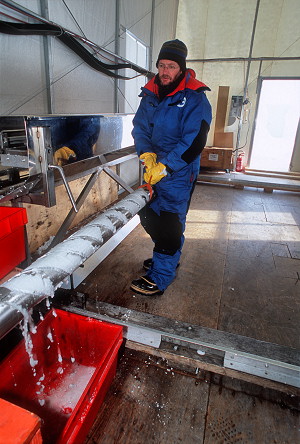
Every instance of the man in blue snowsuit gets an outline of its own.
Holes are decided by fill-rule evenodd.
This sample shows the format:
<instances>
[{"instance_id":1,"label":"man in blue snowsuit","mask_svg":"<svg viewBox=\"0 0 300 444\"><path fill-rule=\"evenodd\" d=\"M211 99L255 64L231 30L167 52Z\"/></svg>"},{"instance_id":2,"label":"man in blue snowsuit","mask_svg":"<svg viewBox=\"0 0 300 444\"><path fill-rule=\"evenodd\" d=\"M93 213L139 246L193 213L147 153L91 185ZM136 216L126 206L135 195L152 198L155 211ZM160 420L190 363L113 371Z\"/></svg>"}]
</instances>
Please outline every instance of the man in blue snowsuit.
<instances>
[{"instance_id":1,"label":"man in blue snowsuit","mask_svg":"<svg viewBox=\"0 0 300 444\"><path fill-rule=\"evenodd\" d=\"M158 74L147 83L142 89L141 102L133 121L134 128L132 133L135 141L136 151L144 165L144 181L154 187L154 197L139 213L142 225L154 242L153 257L144 261L144 268L148 270L146 275L131 282L131 289L140 294L149 295L161 295L176 277L176 269L178 265L184 240L184 235L186 216L199 171L200 163L200 154L205 146L211 120L211 108L204 91L211 89L196 79L194 71L186 68L187 47L184 43L177 39L163 43L157 61Z\"/></svg>"}]
</instances>

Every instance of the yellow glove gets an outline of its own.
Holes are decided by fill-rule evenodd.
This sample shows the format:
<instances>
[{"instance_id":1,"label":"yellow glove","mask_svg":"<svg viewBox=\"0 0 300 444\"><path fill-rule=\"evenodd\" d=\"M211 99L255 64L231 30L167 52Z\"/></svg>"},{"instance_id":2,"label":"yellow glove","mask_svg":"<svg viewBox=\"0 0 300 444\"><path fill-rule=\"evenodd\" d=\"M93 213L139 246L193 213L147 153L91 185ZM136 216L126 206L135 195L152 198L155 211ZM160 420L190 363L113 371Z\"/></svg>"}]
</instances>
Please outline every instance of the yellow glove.
<instances>
[{"instance_id":1,"label":"yellow glove","mask_svg":"<svg viewBox=\"0 0 300 444\"><path fill-rule=\"evenodd\" d=\"M144 173L144 180L151 185L154 185L167 175L166 166L160 162L155 164L156 165L151 168L145 170L147 171Z\"/></svg>"},{"instance_id":2,"label":"yellow glove","mask_svg":"<svg viewBox=\"0 0 300 444\"><path fill-rule=\"evenodd\" d=\"M77 158L75 152L71 149L65 146L63 146L54 153L54 160L57 165L62 166L66 164L70 158L71 157Z\"/></svg>"},{"instance_id":3,"label":"yellow glove","mask_svg":"<svg viewBox=\"0 0 300 444\"><path fill-rule=\"evenodd\" d=\"M147 153L143 153L140 157L141 160L146 169L146 171L156 165L157 156L155 153L149 152L145 152Z\"/></svg>"}]
</instances>

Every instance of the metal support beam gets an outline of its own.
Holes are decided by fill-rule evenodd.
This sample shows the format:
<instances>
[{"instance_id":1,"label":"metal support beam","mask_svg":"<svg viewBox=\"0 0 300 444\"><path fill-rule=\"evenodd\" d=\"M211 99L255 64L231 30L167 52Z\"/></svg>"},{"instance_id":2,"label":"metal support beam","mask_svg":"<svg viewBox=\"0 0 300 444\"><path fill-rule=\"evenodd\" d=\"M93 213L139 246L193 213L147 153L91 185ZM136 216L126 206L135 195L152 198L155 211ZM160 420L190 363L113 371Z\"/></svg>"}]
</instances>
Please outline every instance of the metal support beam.
<instances>
[{"instance_id":1,"label":"metal support beam","mask_svg":"<svg viewBox=\"0 0 300 444\"><path fill-rule=\"evenodd\" d=\"M234 165L235 163L239 153L238 152L240 142L241 132L243 121L244 106L248 93L248 85L252 53L253 47L256 28L258 14L260 2L260 0L257 0L252 32L249 52L245 82L244 87L243 100L241 110L241 115L239 120L237 136L236 145L235 158L235 160Z\"/></svg>"},{"instance_id":2,"label":"metal support beam","mask_svg":"<svg viewBox=\"0 0 300 444\"><path fill-rule=\"evenodd\" d=\"M150 35L149 52L149 54L148 67L150 73L152 69L153 59L153 53L154 35L154 28L155 10L155 0L152 0L151 16Z\"/></svg>"},{"instance_id":3,"label":"metal support beam","mask_svg":"<svg viewBox=\"0 0 300 444\"><path fill-rule=\"evenodd\" d=\"M133 189L124 181L115 173L107 167L103 167L104 172L117 182L124 190L130 193L134 192L133 191Z\"/></svg>"},{"instance_id":4,"label":"metal support beam","mask_svg":"<svg viewBox=\"0 0 300 444\"><path fill-rule=\"evenodd\" d=\"M72 207L65 219L48 248L45 252L47 252L63 240L66 234L66 233L74 219L76 215L74 208ZM84 202L86 198L96 181L98 177L98 172L94 172L90 177L82 190L75 203L77 210L79 211Z\"/></svg>"},{"instance_id":5,"label":"metal support beam","mask_svg":"<svg viewBox=\"0 0 300 444\"><path fill-rule=\"evenodd\" d=\"M97 167L88 180L77 199L73 207L69 212L64 221L47 250L48 251L63 240L67 231L69 228L77 213L80 209L88 195L95 183L102 170L108 175L116 182L126 191L131 194L134 190L124 181L107 166L105 165L114 166L125 161L129 158L133 158L137 155L130 155L124 156L120 159L117 159L111 162L106 162L105 156L103 154L99 156L100 161L103 163L103 167Z\"/></svg>"},{"instance_id":6,"label":"metal support beam","mask_svg":"<svg viewBox=\"0 0 300 444\"><path fill-rule=\"evenodd\" d=\"M120 0L115 0L115 52L118 56L120 52L120 43L119 39L120 25ZM119 79L115 78L114 81L114 112L117 113L119 112L119 103L118 99L119 85Z\"/></svg>"},{"instance_id":7,"label":"metal support beam","mask_svg":"<svg viewBox=\"0 0 300 444\"><path fill-rule=\"evenodd\" d=\"M53 101L51 75L50 63L51 55L51 39L47 36L43 36L44 59L45 71L46 94L47 100L47 113L52 115L53 111ZM41 8L41 15L48 20L49 20L48 0L40 0Z\"/></svg>"}]
</instances>

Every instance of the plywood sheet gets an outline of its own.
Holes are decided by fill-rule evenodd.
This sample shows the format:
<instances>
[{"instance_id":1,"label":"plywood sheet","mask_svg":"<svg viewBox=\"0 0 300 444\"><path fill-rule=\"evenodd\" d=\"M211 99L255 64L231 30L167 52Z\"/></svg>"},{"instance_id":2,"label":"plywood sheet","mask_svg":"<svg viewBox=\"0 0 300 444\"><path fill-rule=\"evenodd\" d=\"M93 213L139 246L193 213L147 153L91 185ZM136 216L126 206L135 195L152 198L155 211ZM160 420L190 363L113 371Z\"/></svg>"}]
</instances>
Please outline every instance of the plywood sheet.
<instances>
[{"instance_id":1,"label":"plywood sheet","mask_svg":"<svg viewBox=\"0 0 300 444\"><path fill-rule=\"evenodd\" d=\"M286 209L295 199L294 194L282 193L275 194L274 198L262 194L262 200L257 192L236 191L235 194L240 197L244 194L244 199L235 199L233 207L222 293L222 308L220 312L219 325L220 329L263 340L298 348L300 333L299 329L300 309L299 299L300 293L300 287L297 281L299 265L299 260L284 256L289 250L289 242L300 244L299 227L296 222L287 224L279 224L270 223L266 216L271 213L272 201L285 201ZM275 203L273 208L276 213L279 204ZM268 202L268 213L266 211L266 202Z\"/></svg>"},{"instance_id":2,"label":"plywood sheet","mask_svg":"<svg viewBox=\"0 0 300 444\"><path fill-rule=\"evenodd\" d=\"M233 384L233 389L226 389L215 386L211 386L210 396L207 413L207 424L205 435L204 444L245 443L278 443L293 444L297 442L299 437L299 413L287 410L284 411L280 405L262 398L249 395L237 390L237 385Z\"/></svg>"},{"instance_id":3,"label":"plywood sheet","mask_svg":"<svg viewBox=\"0 0 300 444\"><path fill-rule=\"evenodd\" d=\"M292 261L296 268L300 259L295 258L300 248L300 231L296 219L290 224L269 222L266 216L266 207L270 215L273 201L276 211L279 205L294 207L299 199L298 194L277 192L269 195L254 189L241 190L215 185L197 185L188 215L185 235L186 239L176 279L162 296L148 297L133 293L129 288L132 280L145 273L142 267L143 260L152 255L152 242L141 226L137 227L117 248L110 256L103 261L79 287L79 291L86 292L91 300L98 300L119 306L194 324L217 329L291 347L298 348L300 333L299 321L300 317L300 283L297 279L297 269L290 270L288 261ZM278 245L286 245L285 251L274 247ZM287 251L291 252L291 257L284 257Z\"/></svg>"},{"instance_id":4,"label":"plywood sheet","mask_svg":"<svg viewBox=\"0 0 300 444\"><path fill-rule=\"evenodd\" d=\"M209 387L207 383L201 383L202 375L193 377L175 369L159 358L148 356L137 352L127 351L121 362L114 382L109 392L104 405L99 412L98 417L86 440L86 444L98 443L105 444L120 443L124 444L182 442L191 443L202 442L204 433L206 408Z\"/></svg>"},{"instance_id":5,"label":"plywood sheet","mask_svg":"<svg viewBox=\"0 0 300 444\"><path fill-rule=\"evenodd\" d=\"M162 443L214 444L235 443L279 443L294 444L297 440L299 424L299 397L278 392L272 389L267 389L248 382L240 381L228 377L215 375L201 370L197 372L170 364L162 355L157 356L126 348L120 361L116 376L84 444L138 444L148 442L153 444Z\"/></svg>"}]
</instances>

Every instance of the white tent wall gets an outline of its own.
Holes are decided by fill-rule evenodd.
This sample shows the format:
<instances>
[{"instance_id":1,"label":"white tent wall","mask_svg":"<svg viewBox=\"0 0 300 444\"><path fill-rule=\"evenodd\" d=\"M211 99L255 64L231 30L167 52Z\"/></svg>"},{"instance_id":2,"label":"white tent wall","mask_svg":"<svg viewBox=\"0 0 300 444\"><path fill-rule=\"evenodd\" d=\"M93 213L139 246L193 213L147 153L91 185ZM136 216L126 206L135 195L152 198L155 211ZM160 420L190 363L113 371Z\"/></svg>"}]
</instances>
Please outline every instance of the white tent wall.
<instances>
[{"instance_id":1,"label":"white tent wall","mask_svg":"<svg viewBox=\"0 0 300 444\"><path fill-rule=\"evenodd\" d=\"M155 5L154 30L154 34L152 56L152 70L156 73L156 63L157 57L162 45L165 41L170 40L175 38L176 28L176 24L178 9L178 0L156 0Z\"/></svg>"},{"instance_id":2,"label":"white tent wall","mask_svg":"<svg viewBox=\"0 0 300 444\"><path fill-rule=\"evenodd\" d=\"M42 37L38 36L20 36L0 34L0 44L1 48L0 55L0 114L4 115L17 114L21 114L25 110L29 113L35 112L37 114L45 112L46 95L45 94L43 52ZM39 14L39 0L22 0L19 4ZM14 17L27 21L25 17L17 13L13 13ZM0 6L0 12L8 12L7 8ZM5 16L1 17L2 20L6 20Z\"/></svg>"},{"instance_id":3,"label":"white tent wall","mask_svg":"<svg viewBox=\"0 0 300 444\"><path fill-rule=\"evenodd\" d=\"M237 95L243 96L250 48L257 0L191 0L179 0L176 37L184 41L188 47L188 58L194 61L187 65L195 70L198 78L208 85L213 91L206 93L213 107L213 120L208 141L209 146L213 146L213 137L218 90L219 86L230 86L230 96ZM260 0L259 5L253 44L252 57L299 57L300 51L300 6L298 0ZM248 97L250 101L250 117L241 127L239 145L248 155L257 96L257 76L282 77L288 77L299 76L300 68L300 61L274 60L264 60L260 67L260 61L252 61L250 65L248 84ZM243 58L243 61L196 61L206 59L223 59L225 58ZM236 145L236 138L238 131L238 121L224 130L234 132ZM228 112L231 105L229 99Z\"/></svg>"},{"instance_id":4,"label":"white tent wall","mask_svg":"<svg viewBox=\"0 0 300 444\"><path fill-rule=\"evenodd\" d=\"M2 115L19 114L45 114L48 110L46 91L45 62L44 57L43 36L20 36L0 34L0 43L2 48L0 72L1 80L1 100L0 111ZM49 66L52 98L52 112L56 114L63 113L97 113L113 111L113 97L114 91L112 79L98 72L87 65L69 49L54 37L48 37L50 52ZM115 10L115 2L90 0L88 4L79 0L70 2L70 9L86 37L97 44L110 50L114 50ZM49 20L78 34L83 34L63 2L59 0L52 0L48 2L49 12ZM33 1L18 0L18 4L41 16L41 4L39 0ZM18 14L1 5L1 7L5 13L11 12L11 16L27 21L24 15Z\"/></svg>"},{"instance_id":5,"label":"white tent wall","mask_svg":"<svg viewBox=\"0 0 300 444\"><path fill-rule=\"evenodd\" d=\"M135 0L120 0L120 25L125 28L141 40L149 47L150 41L151 22L152 0L141 0L138 2ZM124 31L120 30L120 39L124 39Z\"/></svg>"},{"instance_id":6,"label":"white tent wall","mask_svg":"<svg viewBox=\"0 0 300 444\"><path fill-rule=\"evenodd\" d=\"M141 42L144 47L150 47L152 6L152 0L142 0L138 3L134 0L120 0L119 5L119 22L117 25L119 30L118 35L118 42L119 54L123 57L149 70L147 62L142 65L138 59L137 48L134 44L137 40ZM130 80L118 81L117 86L117 109L119 112L134 113L138 105L138 101L137 97L140 91L140 87L148 80L143 76ZM123 72L124 76L132 77L132 72L128 69ZM127 32L132 35L132 39L128 37ZM128 47L128 38L131 43Z\"/></svg>"},{"instance_id":7,"label":"white tent wall","mask_svg":"<svg viewBox=\"0 0 300 444\"><path fill-rule=\"evenodd\" d=\"M174 37L178 0L117 0L113 1L103 0L91 0L87 1L75 0L62 2L61 0L17 0L17 4L42 16L42 3L48 7L48 20L87 38L98 45L116 54L116 40L115 42L117 9L119 8L120 39L122 39L121 27L129 30L149 46L151 33L151 12L154 4L153 39L154 46L158 49L164 40ZM46 73L47 67L44 56L44 38L40 36L21 36L0 34L1 53L0 58L1 95L0 115L23 114L46 114L50 108L47 102ZM49 73L51 85L51 112L55 114L66 113L108 113L115 112L115 80L93 69L55 37L48 37L49 57ZM11 10L6 6L0 5L1 11L26 22L32 21L21 14ZM118 99L123 100L121 91L118 91ZM137 73L128 69L130 77ZM15 20L2 16L2 20Z\"/></svg>"},{"instance_id":8,"label":"white tent wall","mask_svg":"<svg viewBox=\"0 0 300 444\"><path fill-rule=\"evenodd\" d=\"M131 32L148 46L152 45L152 60L150 60L150 70L155 71L156 58L163 42L174 38L175 36L176 25L178 5L178 0L141 0L137 2L136 0L121 0L120 11L120 24ZM153 13L153 31L153 40L151 43L151 17ZM122 39L122 33L120 37Z\"/></svg>"},{"instance_id":9,"label":"white tent wall","mask_svg":"<svg viewBox=\"0 0 300 444\"><path fill-rule=\"evenodd\" d=\"M58 40L51 38L52 58L50 63L53 79L53 108L55 113L108 113L113 112L114 96L114 80L91 68L80 58ZM115 35L115 2L99 1L92 0L85 2L78 0L66 3L80 27L76 23L69 11L61 0L50 0L49 5L49 19L58 24L80 35L84 34L87 39L114 53Z\"/></svg>"},{"instance_id":10,"label":"white tent wall","mask_svg":"<svg viewBox=\"0 0 300 444\"><path fill-rule=\"evenodd\" d=\"M7 36L2 34L0 37L1 50L0 55L0 115L6 115L28 113L42 114L45 113L46 102L45 85L44 81L45 77L44 73L43 56L43 47L41 43L41 37L37 36ZM32 64L31 55L29 58L24 54L34 54L35 62Z\"/></svg>"}]
</instances>

